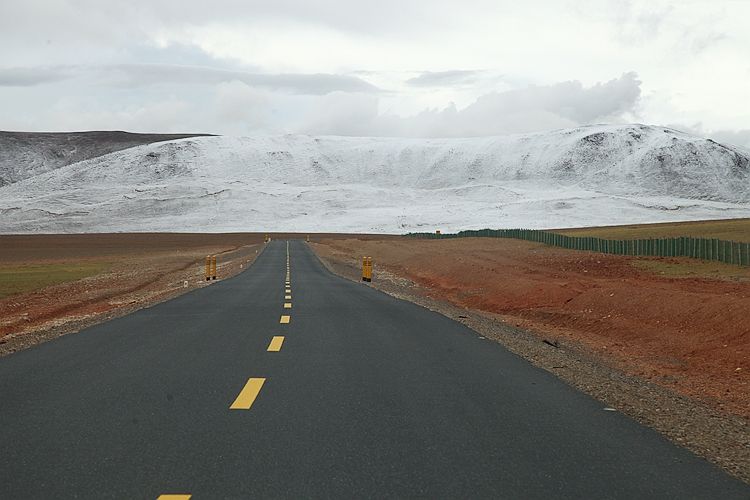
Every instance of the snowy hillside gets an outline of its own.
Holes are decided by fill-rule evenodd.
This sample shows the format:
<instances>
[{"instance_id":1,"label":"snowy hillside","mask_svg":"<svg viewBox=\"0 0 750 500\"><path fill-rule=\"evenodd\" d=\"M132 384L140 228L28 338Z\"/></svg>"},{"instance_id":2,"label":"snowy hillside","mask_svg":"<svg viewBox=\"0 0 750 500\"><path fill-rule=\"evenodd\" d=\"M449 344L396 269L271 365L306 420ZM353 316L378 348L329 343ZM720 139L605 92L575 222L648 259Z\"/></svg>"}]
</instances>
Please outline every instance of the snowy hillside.
<instances>
[{"instance_id":1,"label":"snowy hillside","mask_svg":"<svg viewBox=\"0 0 750 500\"><path fill-rule=\"evenodd\" d=\"M193 137L197 134L140 134L117 131L104 131L60 133L0 132L0 186L19 181L70 164L139 145L188 137Z\"/></svg>"},{"instance_id":2,"label":"snowy hillside","mask_svg":"<svg viewBox=\"0 0 750 500\"><path fill-rule=\"evenodd\" d=\"M513 227L544 228L750 216L750 162L746 152L672 130L640 125L599 125L537 134L465 139L417 139L286 136L254 137L201 137L140 146L72 164L0 188L0 232L169 231L286 231L393 232Z\"/></svg>"}]
</instances>

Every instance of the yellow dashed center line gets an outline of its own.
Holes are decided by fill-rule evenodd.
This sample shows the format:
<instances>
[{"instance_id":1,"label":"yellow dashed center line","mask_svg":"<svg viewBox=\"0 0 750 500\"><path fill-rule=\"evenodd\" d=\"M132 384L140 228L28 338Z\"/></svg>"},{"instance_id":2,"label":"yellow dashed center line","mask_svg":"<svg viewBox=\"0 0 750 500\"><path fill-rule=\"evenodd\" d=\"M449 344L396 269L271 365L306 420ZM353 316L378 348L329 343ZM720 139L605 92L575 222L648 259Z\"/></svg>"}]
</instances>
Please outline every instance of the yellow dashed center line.
<instances>
[{"instance_id":1,"label":"yellow dashed center line","mask_svg":"<svg viewBox=\"0 0 750 500\"><path fill-rule=\"evenodd\" d=\"M269 344L268 348L267 349L268 352L279 352L281 349L285 337L283 336L274 336Z\"/></svg>"},{"instance_id":2,"label":"yellow dashed center line","mask_svg":"<svg viewBox=\"0 0 750 500\"><path fill-rule=\"evenodd\" d=\"M291 300L291 295L285 295L285 300Z\"/></svg>"},{"instance_id":3,"label":"yellow dashed center line","mask_svg":"<svg viewBox=\"0 0 750 500\"><path fill-rule=\"evenodd\" d=\"M284 303L284 308L287 309L291 309L292 307L292 305L289 301L288 303Z\"/></svg>"},{"instance_id":4,"label":"yellow dashed center line","mask_svg":"<svg viewBox=\"0 0 750 500\"><path fill-rule=\"evenodd\" d=\"M159 500L190 500L192 496L191 494L162 494L156 499Z\"/></svg>"},{"instance_id":5,"label":"yellow dashed center line","mask_svg":"<svg viewBox=\"0 0 750 500\"><path fill-rule=\"evenodd\" d=\"M250 378L240 393L230 407L230 409L236 410L237 409L246 410L250 409L258 395L266 379L264 378Z\"/></svg>"},{"instance_id":6,"label":"yellow dashed center line","mask_svg":"<svg viewBox=\"0 0 750 500\"><path fill-rule=\"evenodd\" d=\"M280 319L280 323L283 324L288 324L290 321L290 316L288 315L282 315Z\"/></svg>"}]
</instances>

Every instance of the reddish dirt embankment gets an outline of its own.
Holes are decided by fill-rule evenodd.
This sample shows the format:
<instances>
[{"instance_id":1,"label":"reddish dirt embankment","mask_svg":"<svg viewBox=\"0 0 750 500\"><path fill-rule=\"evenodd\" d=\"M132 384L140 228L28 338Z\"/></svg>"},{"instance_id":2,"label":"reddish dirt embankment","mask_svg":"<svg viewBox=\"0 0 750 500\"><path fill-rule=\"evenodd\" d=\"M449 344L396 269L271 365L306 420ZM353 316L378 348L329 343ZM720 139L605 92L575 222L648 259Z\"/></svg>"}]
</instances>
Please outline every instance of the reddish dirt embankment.
<instances>
[{"instance_id":1,"label":"reddish dirt embankment","mask_svg":"<svg viewBox=\"0 0 750 500\"><path fill-rule=\"evenodd\" d=\"M750 281L741 270L734 278L672 277L644 268L644 259L571 251L521 241L473 238L449 240L392 240L387 242L351 240L322 241L315 249L324 257L354 262L362 255L373 256L376 274L379 268L412 281L427 290L432 297L446 300L461 307L500 314L515 325L542 333L547 338L556 338L582 345L619 369L706 402L727 412L750 418Z\"/></svg>"},{"instance_id":2,"label":"reddish dirt embankment","mask_svg":"<svg viewBox=\"0 0 750 500\"><path fill-rule=\"evenodd\" d=\"M7 354L53 338L170 298L198 287L207 286L204 276L204 259L207 254L218 254L218 279L232 276L251 263L262 248L263 235L212 234L208 235L184 234L97 234L93 235L18 235L0 236L0 265L10 269L51 264L74 267L84 264L99 264L105 271L85 278L5 297L0 300L0 355Z\"/></svg>"}]
</instances>

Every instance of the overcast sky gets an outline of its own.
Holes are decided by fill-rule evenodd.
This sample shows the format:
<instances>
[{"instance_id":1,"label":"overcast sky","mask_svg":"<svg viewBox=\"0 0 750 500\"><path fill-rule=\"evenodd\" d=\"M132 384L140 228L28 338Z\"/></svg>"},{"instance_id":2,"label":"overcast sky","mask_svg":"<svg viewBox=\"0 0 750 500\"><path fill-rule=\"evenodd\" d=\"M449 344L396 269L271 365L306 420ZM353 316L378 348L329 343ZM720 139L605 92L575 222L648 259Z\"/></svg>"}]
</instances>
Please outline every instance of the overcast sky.
<instances>
[{"instance_id":1,"label":"overcast sky","mask_svg":"<svg viewBox=\"0 0 750 500\"><path fill-rule=\"evenodd\" d=\"M43 131L110 129L151 132L208 132L224 134L291 133L432 137L491 135L536 131L601 122L637 122L668 125L750 147L750 0L615 1L599 0L376 1L212 0L1 0L0 15L0 129Z\"/></svg>"}]
</instances>

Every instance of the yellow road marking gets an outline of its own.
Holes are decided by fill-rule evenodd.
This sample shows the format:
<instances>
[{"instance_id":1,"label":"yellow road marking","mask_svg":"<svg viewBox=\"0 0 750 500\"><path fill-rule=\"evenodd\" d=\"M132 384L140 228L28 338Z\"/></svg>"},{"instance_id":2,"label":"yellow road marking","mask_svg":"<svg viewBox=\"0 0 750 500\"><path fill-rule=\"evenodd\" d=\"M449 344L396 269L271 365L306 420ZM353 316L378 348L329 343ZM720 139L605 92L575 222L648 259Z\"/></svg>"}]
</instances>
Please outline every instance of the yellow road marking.
<instances>
[{"instance_id":1,"label":"yellow road marking","mask_svg":"<svg viewBox=\"0 0 750 500\"><path fill-rule=\"evenodd\" d=\"M279 352L281 349L285 337L283 336L274 336L271 341L267 349L268 352Z\"/></svg>"},{"instance_id":2,"label":"yellow road marking","mask_svg":"<svg viewBox=\"0 0 750 500\"><path fill-rule=\"evenodd\" d=\"M291 295L285 295L285 300L291 300Z\"/></svg>"},{"instance_id":3,"label":"yellow road marking","mask_svg":"<svg viewBox=\"0 0 750 500\"><path fill-rule=\"evenodd\" d=\"M292 304L290 303L284 303L284 308L286 309L290 309L292 308Z\"/></svg>"},{"instance_id":4,"label":"yellow road marking","mask_svg":"<svg viewBox=\"0 0 750 500\"><path fill-rule=\"evenodd\" d=\"M280 319L280 323L282 324L286 324L290 322L290 316L288 315L282 315Z\"/></svg>"},{"instance_id":5,"label":"yellow road marking","mask_svg":"<svg viewBox=\"0 0 750 500\"><path fill-rule=\"evenodd\" d=\"M162 494L156 499L159 500L190 500L192 495L190 494Z\"/></svg>"},{"instance_id":6,"label":"yellow road marking","mask_svg":"<svg viewBox=\"0 0 750 500\"><path fill-rule=\"evenodd\" d=\"M230 409L241 409L245 410L250 409L259 393L266 379L264 378L250 378L240 393L230 407Z\"/></svg>"}]
</instances>

